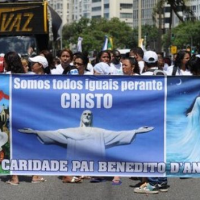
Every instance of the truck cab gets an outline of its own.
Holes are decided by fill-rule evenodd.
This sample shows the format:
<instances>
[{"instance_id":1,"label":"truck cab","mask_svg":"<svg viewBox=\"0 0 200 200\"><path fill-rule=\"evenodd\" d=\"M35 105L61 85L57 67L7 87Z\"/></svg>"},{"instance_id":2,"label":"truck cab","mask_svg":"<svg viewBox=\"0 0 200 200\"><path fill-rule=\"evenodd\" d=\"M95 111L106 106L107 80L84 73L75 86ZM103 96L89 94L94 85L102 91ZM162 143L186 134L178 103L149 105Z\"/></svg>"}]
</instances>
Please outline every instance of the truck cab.
<instances>
[{"instance_id":1,"label":"truck cab","mask_svg":"<svg viewBox=\"0 0 200 200\"><path fill-rule=\"evenodd\" d=\"M28 56L28 50L30 47L33 48L36 53L44 49L48 49L49 39L49 26L47 6L47 1L40 0L34 1L35 0L29 1L18 1L5 1L0 3L0 53L6 53L9 51L15 51L23 56Z\"/></svg>"}]
</instances>

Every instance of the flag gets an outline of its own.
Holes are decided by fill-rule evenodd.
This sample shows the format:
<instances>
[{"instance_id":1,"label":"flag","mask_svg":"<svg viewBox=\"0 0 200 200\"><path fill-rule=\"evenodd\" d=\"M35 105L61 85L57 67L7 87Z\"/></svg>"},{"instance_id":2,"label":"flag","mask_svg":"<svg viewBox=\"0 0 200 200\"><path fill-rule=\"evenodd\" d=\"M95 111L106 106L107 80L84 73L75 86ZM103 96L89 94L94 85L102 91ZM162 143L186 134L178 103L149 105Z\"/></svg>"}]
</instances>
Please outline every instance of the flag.
<instances>
[{"instance_id":1,"label":"flag","mask_svg":"<svg viewBox=\"0 0 200 200\"><path fill-rule=\"evenodd\" d=\"M108 42L107 49L109 50L113 50L113 38L111 37L108 38Z\"/></svg>"},{"instance_id":2,"label":"flag","mask_svg":"<svg viewBox=\"0 0 200 200\"><path fill-rule=\"evenodd\" d=\"M102 50L112 50L113 48L113 41L112 37L107 37L109 36L105 35L105 39L104 44Z\"/></svg>"},{"instance_id":3,"label":"flag","mask_svg":"<svg viewBox=\"0 0 200 200\"><path fill-rule=\"evenodd\" d=\"M55 42L60 36L61 38L61 34L62 34L60 30L61 24L62 24L62 20L60 16L58 14L52 7L48 5L51 15L52 21L52 26L53 38Z\"/></svg>"},{"instance_id":4,"label":"flag","mask_svg":"<svg viewBox=\"0 0 200 200\"><path fill-rule=\"evenodd\" d=\"M104 45L103 46L102 51L107 50L108 44L108 36L105 35Z\"/></svg>"},{"instance_id":5,"label":"flag","mask_svg":"<svg viewBox=\"0 0 200 200\"><path fill-rule=\"evenodd\" d=\"M139 45L137 46L141 47L144 52L146 51L144 44L143 45L144 39L142 37L139 41Z\"/></svg>"},{"instance_id":6,"label":"flag","mask_svg":"<svg viewBox=\"0 0 200 200\"><path fill-rule=\"evenodd\" d=\"M78 37L77 48L77 52L82 52L82 44L83 38L82 37Z\"/></svg>"}]
</instances>

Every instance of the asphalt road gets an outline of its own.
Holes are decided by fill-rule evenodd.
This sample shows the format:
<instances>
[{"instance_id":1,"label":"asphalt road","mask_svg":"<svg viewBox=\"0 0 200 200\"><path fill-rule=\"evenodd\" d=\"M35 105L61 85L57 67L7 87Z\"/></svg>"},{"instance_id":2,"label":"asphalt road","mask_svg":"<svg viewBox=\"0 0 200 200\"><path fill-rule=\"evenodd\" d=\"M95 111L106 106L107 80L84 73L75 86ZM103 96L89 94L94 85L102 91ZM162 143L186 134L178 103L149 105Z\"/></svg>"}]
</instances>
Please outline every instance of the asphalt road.
<instances>
[{"instance_id":1,"label":"asphalt road","mask_svg":"<svg viewBox=\"0 0 200 200\"><path fill-rule=\"evenodd\" d=\"M65 200L107 200L105 199L114 200L141 200L145 199L152 200L199 200L200 196L200 179L195 178L185 179L173 178L169 178L169 191L164 193L154 194L137 194L133 192L133 188L139 181L132 180L126 177L122 179L122 185L118 186L112 186L110 177L106 182L98 183L90 183L89 180L84 180L83 183L75 184L67 183L63 183L59 177L55 176L46 176L47 182L41 183L31 183L31 177L25 176L20 176L20 184L17 186L12 186L5 183L5 182L10 177L1 176L0 187L0 200Z\"/></svg>"}]
</instances>

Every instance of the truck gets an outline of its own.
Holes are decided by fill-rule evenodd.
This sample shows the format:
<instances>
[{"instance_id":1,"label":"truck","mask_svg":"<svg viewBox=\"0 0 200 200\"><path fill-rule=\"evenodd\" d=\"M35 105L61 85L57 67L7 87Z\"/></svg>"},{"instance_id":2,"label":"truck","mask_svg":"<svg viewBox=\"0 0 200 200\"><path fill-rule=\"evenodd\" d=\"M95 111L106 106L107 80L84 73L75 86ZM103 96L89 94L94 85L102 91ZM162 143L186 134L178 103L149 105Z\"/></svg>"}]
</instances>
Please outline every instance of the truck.
<instances>
[{"instance_id":1,"label":"truck","mask_svg":"<svg viewBox=\"0 0 200 200\"><path fill-rule=\"evenodd\" d=\"M50 33L49 29L50 25L48 4L46 0L41 0L33 1L35 0L29 1L11 0L9 1L1 2L0 5L0 54L2 53L4 54L10 51L15 51L25 57L28 55L28 49L31 48L37 53L42 50L49 49L49 37ZM52 18L51 22L54 20Z\"/></svg>"}]
</instances>

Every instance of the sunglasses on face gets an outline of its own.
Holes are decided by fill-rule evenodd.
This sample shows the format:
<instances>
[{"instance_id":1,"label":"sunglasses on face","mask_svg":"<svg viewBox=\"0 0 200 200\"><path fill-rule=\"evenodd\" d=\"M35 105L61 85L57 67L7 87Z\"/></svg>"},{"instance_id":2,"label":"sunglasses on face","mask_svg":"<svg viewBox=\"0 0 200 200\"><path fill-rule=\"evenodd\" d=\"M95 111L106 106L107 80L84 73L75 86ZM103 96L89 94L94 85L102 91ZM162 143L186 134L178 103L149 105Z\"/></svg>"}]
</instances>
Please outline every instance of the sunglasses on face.
<instances>
[{"instance_id":1,"label":"sunglasses on face","mask_svg":"<svg viewBox=\"0 0 200 200\"><path fill-rule=\"evenodd\" d=\"M74 65L82 66L83 64L82 63L74 62Z\"/></svg>"}]
</instances>

